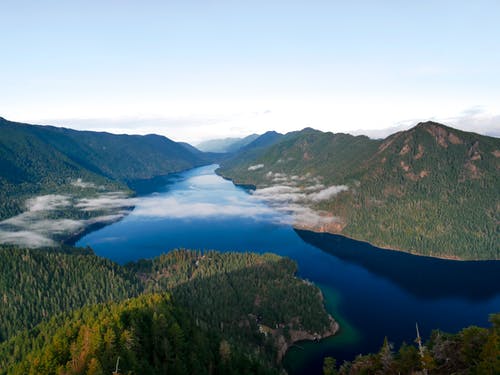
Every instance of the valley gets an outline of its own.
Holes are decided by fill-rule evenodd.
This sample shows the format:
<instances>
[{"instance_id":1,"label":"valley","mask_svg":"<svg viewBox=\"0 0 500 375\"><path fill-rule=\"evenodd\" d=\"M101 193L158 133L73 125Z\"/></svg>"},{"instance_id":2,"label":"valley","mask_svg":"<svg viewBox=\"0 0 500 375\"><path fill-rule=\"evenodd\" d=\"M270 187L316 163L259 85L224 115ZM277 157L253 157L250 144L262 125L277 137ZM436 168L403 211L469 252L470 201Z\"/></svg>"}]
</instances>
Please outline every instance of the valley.
<instances>
[{"instance_id":1,"label":"valley","mask_svg":"<svg viewBox=\"0 0 500 375\"><path fill-rule=\"evenodd\" d=\"M325 357L334 357L338 363L353 361L358 354L378 351L386 336L397 346L415 339L414 325L416 321L425 340L435 328L454 333L469 325L488 327L488 314L500 311L498 243L494 228L498 210L490 204L498 198L492 187L498 184L497 140L426 123L382 141L306 129L284 135L268 131L228 154L207 153L155 136L138 137L106 135L13 123L2 119L5 132L0 133L2 169L0 176L3 197L0 226L3 277L0 287L3 302L0 326L0 360L6 373L51 372L50 365L78 372L113 368L110 358L120 356L130 368L163 372L168 361L175 374L196 370L184 367L189 355L196 357L197 372L212 368L231 373L251 368L257 373L276 373L285 369L289 374L322 373ZM161 340L175 352L179 362L162 356ZM136 357L146 355L142 348L129 343L146 342L152 357L141 363ZM170 147L177 158L162 164L155 163ZM186 348L204 343L206 350L196 354ZM420 168L430 168L416 180L411 173ZM448 233L439 227L444 223L457 228ZM444 190L448 196L444 203L435 203ZM456 218L460 209L470 213L466 217ZM196 330L195 343L185 337ZM181 340L171 330L181 330ZM135 316L123 325L124 316ZM482 211L494 221L483 220ZM52 365L43 361L54 357ZM156 319L163 315L168 323ZM94 320L97 315L104 325Z\"/></svg>"},{"instance_id":2,"label":"valley","mask_svg":"<svg viewBox=\"0 0 500 375\"><path fill-rule=\"evenodd\" d=\"M488 314L500 310L500 290L497 282L500 266L497 261L450 261L380 249L359 241L350 240L345 237L297 230L292 227L293 216L268 205L265 201L215 174L216 164L172 175L169 184L157 192L143 198L131 213L121 221L84 236L75 244L82 247L90 246L96 254L122 264L142 258L151 258L181 247L205 251L215 249L224 252L271 252L295 260L298 265L298 276L312 282L321 289L327 310L340 325L339 334L319 342L300 343L298 347L291 347L283 360L289 374L321 373L324 356L333 356L341 363L345 360L353 360L358 353L377 351L386 335L396 345L415 339L415 322L418 321L422 336L427 338L435 327L448 332L456 332L470 324L488 327Z\"/></svg>"}]
</instances>

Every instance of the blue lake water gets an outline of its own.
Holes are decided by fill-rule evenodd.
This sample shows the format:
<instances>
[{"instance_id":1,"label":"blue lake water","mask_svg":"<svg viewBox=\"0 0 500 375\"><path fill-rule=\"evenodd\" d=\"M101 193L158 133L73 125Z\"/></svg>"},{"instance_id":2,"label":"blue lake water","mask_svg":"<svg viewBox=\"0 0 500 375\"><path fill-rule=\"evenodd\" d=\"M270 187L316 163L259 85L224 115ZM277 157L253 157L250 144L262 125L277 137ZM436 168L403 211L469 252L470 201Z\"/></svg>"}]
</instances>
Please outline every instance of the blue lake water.
<instances>
[{"instance_id":1,"label":"blue lake water","mask_svg":"<svg viewBox=\"0 0 500 375\"><path fill-rule=\"evenodd\" d=\"M445 331L455 332L468 325L488 326L488 314L500 311L500 262L459 262L422 257L376 248L366 243L352 240L339 236L294 230L289 224L289 218L282 212L278 212L239 187L215 174L216 166L211 165L169 176L157 192L142 196L137 202L134 210L123 220L86 235L75 245L92 247L97 254L121 263L155 256L175 248L206 249L229 251L273 252L294 259L299 264L299 276L313 281L323 292L327 309L341 324L340 334L319 343L302 343L288 351L284 364L291 374L320 374L324 356L333 356L340 362L353 359L357 354L378 350L386 335L396 346L405 341L412 344L415 337L415 323L418 322L421 334L426 338L432 329L439 328Z\"/></svg>"}]
</instances>

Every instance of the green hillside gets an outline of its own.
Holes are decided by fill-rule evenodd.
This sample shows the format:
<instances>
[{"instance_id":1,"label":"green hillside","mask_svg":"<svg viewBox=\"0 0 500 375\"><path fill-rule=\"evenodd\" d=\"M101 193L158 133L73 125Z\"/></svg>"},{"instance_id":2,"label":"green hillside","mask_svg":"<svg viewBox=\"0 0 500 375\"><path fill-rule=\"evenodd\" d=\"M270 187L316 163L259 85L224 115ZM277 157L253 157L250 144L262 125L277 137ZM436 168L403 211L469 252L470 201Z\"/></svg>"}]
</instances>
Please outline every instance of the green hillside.
<instances>
[{"instance_id":1,"label":"green hillside","mask_svg":"<svg viewBox=\"0 0 500 375\"><path fill-rule=\"evenodd\" d=\"M59 313L83 307L88 304L94 304L107 301L120 300L137 295L144 289L134 274L109 260L95 256L91 251L85 251L70 249L66 252L56 249L37 250L19 249L14 247L2 246L0 250L0 297L3 301L0 305L0 341L7 339L22 330L31 328L38 323Z\"/></svg>"},{"instance_id":2,"label":"green hillside","mask_svg":"<svg viewBox=\"0 0 500 375\"><path fill-rule=\"evenodd\" d=\"M280 360L287 348L299 334L320 337L335 333L337 326L326 313L319 288L296 277L297 265L290 260L271 254L200 252L180 250L171 252L156 258L122 266L94 255L91 250L69 248L66 252L54 249L36 250L3 247L0 256L0 298L4 298L0 310L0 340L7 340L0 344L0 373L15 374L25 373L48 374L66 371L76 374L111 372L119 355L125 373L163 373L167 370L174 374L195 373L277 373L281 369Z\"/></svg>"},{"instance_id":3,"label":"green hillside","mask_svg":"<svg viewBox=\"0 0 500 375\"><path fill-rule=\"evenodd\" d=\"M118 135L45 126L30 125L12 122L0 118L0 220L24 212L26 199L35 195L62 193L90 195L97 192L122 190L127 191L127 185L136 180L147 179L209 163L204 157L165 137L154 135L139 136L133 135ZM82 183L87 187L83 190ZM80 181L80 186L74 182Z\"/></svg>"},{"instance_id":4,"label":"green hillside","mask_svg":"<svg viewBox=\"0 0 500 375\"><path fill-rule=\"evenodd\" d=\"M118 363L121 374L200 374L205 373L236 374L279 374L278 370L256 358L233 347L216 332L212 332L201 329L173 302L168 294L147 295L117 303L111 303L86 307L65 317L60 316L40 325L34 331L23 333L6 344L0 346L0 373L5 374L112 374Z\"/></svg>"},{"instance_id":5,"label":"green hillside","mask_svg":"<svg viewBox=\"0 0 500 375\"><path fill-rule=\"evenodd\" d=\"M353 362L343 362L337 372L334 358L326 358L324 362L324 374L352 375L363 374L385 374L389 375L408 374L421 374L425 371L429 374L437 375L462 374L494 375L500 373L500 314L494 314L490 316L491 328L483 328L472 326L468 327L455 334L449 334L437 330L432 333L430 338L422 347L422 351L419 350L417 344L403 344L397 351L386 338L379 352L365 355L359 355Z\"/></svg>"},{"instance_id":6,"label":"green hillside","mask_svg":"<svg viewBox=\"0 0 500 375\"><path fill-rule=\"evenodd\" d=\"M500 259L499 232L500 212L499 194L500 178L500 139L456 130L437 123L422 123L407 131L394 134L383 140L372 140L364 136L324 133L310 129L287 134L276 143L263 149L250 157L239 155L221 165L219 173L239 183L255 185L260 188L285 185L303 193L310 191L317 194L331 186L342 187L337 193L323 199L332 189L319 195L302 196L301 204L311 207L326 219L319 223L298 222L297 226L317 230L343 234L354 238L368 241L378 246L398 249L424 255L468 259ZM314 185L318 186L317 191L311 190Z\"/></svg>"}]
</instances>

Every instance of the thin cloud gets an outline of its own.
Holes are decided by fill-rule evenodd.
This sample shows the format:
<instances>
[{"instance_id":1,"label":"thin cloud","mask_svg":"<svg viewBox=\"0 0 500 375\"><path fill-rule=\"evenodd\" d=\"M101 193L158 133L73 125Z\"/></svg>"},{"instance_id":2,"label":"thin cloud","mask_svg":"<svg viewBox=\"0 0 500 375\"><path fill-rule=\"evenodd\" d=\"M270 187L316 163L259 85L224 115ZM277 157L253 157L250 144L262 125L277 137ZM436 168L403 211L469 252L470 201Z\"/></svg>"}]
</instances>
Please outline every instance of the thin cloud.
<instances>
[{"instance_id":1,"label":"thin cloud","mask_svg":"<svg viewBox=\"0 0 500 375\"><path fill-rule=\"evenodd\" d=\"M5 231L0 229L0 243L7 244L29 247L30 248L42 247L55 245L54 241L38 233L30 231L17 231L13 232L9 231Z\"/></svg>"},{"instance_id":2,"label":"thin cloud","mask_svg":"<svg viewBox=\"0 0 500 375\"><path fill-rule=\"evenodd\" d=\"M27 200L26 206L29 211L45 211L54 210L69 206L71 204L70 197L65 195L45 195L32 198Z\"/></svg>"},{"instance_id":3,"label":"thin cloud","mask_svg":"<svg viewBox=\"0 0 500 375\"><path fill-rule=\"evenodd\" d=\"M68 195L45 195L32 198L26 201L27 211L0 222L0 243L31 247L53 246L57 243L52 239L56 236L79 232L89 225L97 223L108 223L121 219L127 212L123 210L117 211L115 210L133 205L137 200L126 198L126 194L121 192L112 192L93 199L87 198L79 200ZM112 213L84 220L52 218L54 211L64 209L70 206L76 207L84 211L111 211Z\"/></svg>"},{"instance_id":4,"label":"thin cloud","mask_svg":"<svg viewBox=\"0 0 500 375\"><path fill-rule=\"evenodd\" d=\"M248 167L248 171L253 171L261 169L264 167L264 164L256 164L258 165L253 165Z\"/></svg>"},{"instance_id":5,"label":"thin cloud","mask_svg":"<svg viewBox=\"0 0 500 375\"><path fill-rule=\"evenodd\" d=\"M341 192L350 189L345 185L335 185L327 187L320 183L318 178L314 178L309 174L302 176L293 175L289 176L283 173L278 173L268 172L265 176L273 182L280 181L281 185L272 185L268 187L255 190L251 195L256 199L264 201L278 211L288 215L284 217L285 223L311 227L327 225L338 222L339 218L325 212L312 209L310 205L316 202L330 199ZM315 183L312 185L298 187L297 184L306 180Z\"/></svg>"},{"instance_id":6,"label":"thin cloud","mask_svg":"<svg viewBox=\"0 0 500 375\"><path fill-rule=\"evenodd\" d=\"M77 179L72 181L71 180L71 185L85 189L91 188L95 188L96 186L94 183L90 182L86 182L84 181L80 178Z\"/></svg>"},{"instance_id":7,"label":"thin cloud","mask_svg":"<svg viewBox=\"0 0 500 375\"><path fill-rule=\"evenodd\" d=\"M481 106L475 106L465 110L456 116L448 117L438 117L414 118L397 122L394 126L386 128L374 129L360 129L349 132L354 135L365 135L373 139L381 139L397 132L408 130L421 122L429 121L433 121L444 124L448 126L469 132L473 132L496 137L500 137L500 114L490 113Z\"/></svg>"},{"instance_id":8,"label":"thin cloud","mask_svg":"<svg viewBox=\"0 0 500 375\"><path fill-rule=\"evenodd\" d=\"M275 215L275 211L264 205L250 204L232 199L217 203L217 204L205 202L191 202L189 198L171 197L160 197L153 198L145 198L137 205L133 213L136 216L154 218L176 218L180 219L189 218L201 218L229 216L253 218L264 217L270 217Z\"/></svg>"},{"instance_id":9,"label":"thin cloud","mask_svg":"<svg viewBox=\"0 0 500 375\"><path fill-rule=\"evenodd\" d=\"M348 186L344 185L340 185L336 186L334 185L315 193L312 193L308 195L308 199L309 199L316 202L319 201L323 200L327 200L333 197L339 193L343 191L347 191L349 189Z\"/></svg>"},{"instance_id":10,"label":"thin cloud","mask_svg":"<svg viewBox=\"0 0 500 375\"><path fill-rule=\"evenodd\" d=\"M116 209L134 206L138 201L137 199L133 198L128 198L126 194L122 192L113 192L109 193L102 194L95 198L88 198L82 199L74 206L84 211L96 211Z\"/></svg>"}]
</instances>

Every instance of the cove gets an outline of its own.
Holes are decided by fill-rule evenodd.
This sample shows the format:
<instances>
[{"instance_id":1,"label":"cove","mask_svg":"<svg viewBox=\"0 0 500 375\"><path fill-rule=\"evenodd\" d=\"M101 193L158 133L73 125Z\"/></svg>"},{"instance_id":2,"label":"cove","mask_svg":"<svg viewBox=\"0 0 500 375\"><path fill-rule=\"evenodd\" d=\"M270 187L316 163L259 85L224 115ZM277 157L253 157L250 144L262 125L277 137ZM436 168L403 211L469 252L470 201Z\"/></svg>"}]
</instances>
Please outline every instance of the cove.
<instances>
[{"instance_id":1,"label":"cove","mask_svg":"<svg viewBox=\"0 0 500 375\"><path fill-rule=\"evenodd\" d=\"M154 192L142 196L131 213L122 220L81 237L76 246L91 246L97 254L123 264L129 261L152 257L176 248L198 249L202 250L272 252L295 259L299 267L299 276L315 283L323 292L327 309L341 325L340 334L317 343L305 342L292 347L285 357L284 364L290 374L320 374L324 356L332 356L340 363L344 360L352 360L357 354L378 350L386 335L397 347L403 341L412 344L415 337L415 323L418 322L422 335L427 338L432 329L439 328L444 331L455 332L468 325L488 326L488 314L500 311L500 262L461 262L414 256L399 252L379 249L366 243L339 236L295 230L290 224L290 218L255 198L244 189L218 176L214 172L217 166L211 165L168 176L160 184L155 180Z\"/></svg>"}]
</instances>

